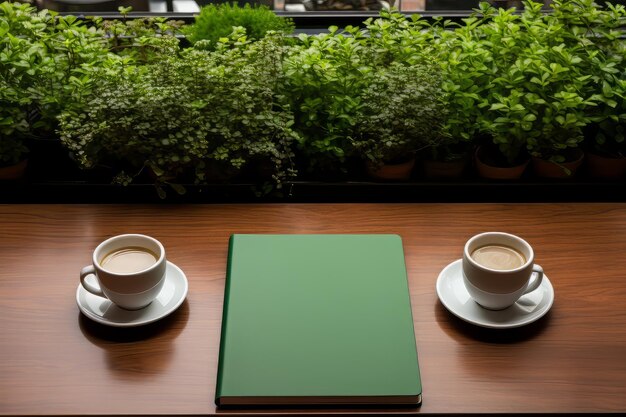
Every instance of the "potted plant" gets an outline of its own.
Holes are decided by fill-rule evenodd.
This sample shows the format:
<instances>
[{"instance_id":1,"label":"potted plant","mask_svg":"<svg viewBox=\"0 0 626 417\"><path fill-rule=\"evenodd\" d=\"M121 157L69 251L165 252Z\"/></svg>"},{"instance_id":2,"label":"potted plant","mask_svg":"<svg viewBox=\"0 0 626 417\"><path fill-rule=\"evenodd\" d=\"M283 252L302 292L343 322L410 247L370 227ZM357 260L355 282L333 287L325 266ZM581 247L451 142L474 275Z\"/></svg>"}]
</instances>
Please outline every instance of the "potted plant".
<instances>
[{"instance_id":1,"label":"potted plant","mask_svg":"<svg viewBox=\"0 0 626 417\"><path fill-rule=\"evenodd\" d=\"M612 83L608 81L603 81L602 93L598 93L595 97L599 104L597 110L590 117L593 123L588 131L589 143L587 150L587 164L589 173L593 178L614 179L623 178L626 174L626 80L612 77Z\"/></svg>"},{"instance_id":2,"label":"potted plant","mask_svg":"<svg viewBox=\"0 0 626 417\"><path fill-rule=\"evenodd\" d=\"M435 64L425 62L420 65L410 66L395 62L387 67L377 67L371 75L371 78L361 97L362 106L357 114L356 133L351 142L356 152L366 161L369 174L374 178L388 180L409 180L414 165L416 152L422 149L433 146L441 137L441 126L446 114L442 99L441 80Z\"/></svg>"},{"instance_id":3,"label":"potted plant","mask_svg":"<svg viewBox=\"0 0 626 417\"><path fill-rule=\"evenodd\" d=\"M185 175L193 176L193 171L198 165L208 146L206 139L208 127L202 120L202 111L197 104L197 97L180 81L183 77L165 62L159 64L140 66L129 65L126 59L112 55L103 67L93 68L86 83L76 86L75 99L60 116L60 136L63 143L71 151L82 168L106 166L110 171L114 183L128 184L139 178L152 181L163 196L163 184L173 184L175 190L182 191L176 184L185 181Z\"/></svg>"},{"instance_id":4,"label":"potted plant","mask_svg":"<svg viewBox=\"0 0 626 417\"><path fill-rule=\"evenodd\" d=\"M31 114L36 110L36 102L39 96L36 86L40 77L47 72L45 46L35 35L35 31L42 32L46 27L46 22L41 18L34 15L34 8L27 4L5 2L0 4L0 179L16 179L24 175L29 151L28 142L33 135L33 126Z\"/></svg>"},{"instance_id":5,"label":"potted plant","mask_svg":"<svg viewBox=\"0 0 626 417\"><path fill-rule=\"evenodd\" d=\"M570 45L582 45L582 61L578 64L586 73L591 75L589 86L591 90L593 105L587 106L586 113L590 122L585 128L585 148L588 172L593 178L616 179L623 178L626 173L626 142L624 138L626 134L626 81L623 68L626 63L626 44L622 38L622 28L626 21L626 8L622 5L613 5L604 9L599 7L591 0L581 0L574 2L566 2L556 0L554 17L569 29L571 36L565 40Z\"/></svg>"},{"instance_id":6,"label":"potted plant","mask_svg":"<svg viewBox=\"0 0 626 417\"><path fill-rule=\"evenodd\" d=\"M583 129L590 121L587 112L588 107L596 105L591 93L592 77L585 64L586 46L584 42L569 42L571 32L566 25L560 25L558 11L564 2L555 1L553 7L558 13L545 15L541 14L539 4L528 2L523 18L526 25L537 40L522 52L519 68L530 81L526 87L527 97L534 97L528 102L536 112L538 124L535 130L541 133L529 139L528 149L533 156L533 167L536 175L551 178L567 178L573 176L582 163L584 153L581 148L583 137Z\"/></svg>"},{"instance_id":7,"label":"potted plant","mask_svg":"<svg viewBox=\"0 0 626 417\"><path fill-rule=\"evenodd\" d=\"M21 145L28 148L30 172L33 178L50 177L70 170L75 167L55 134L58 115L71 94L73 80L83 77L85 68L96 65L109 54L100 31L74 16L59 16L55 13L44 10L40 11L27 4L5 2L0 5L0 31L3 44L3 82L8 83L3 92L8 95L5 100L13 101L13 110L26 114L16 119L16 132L21 133Z\"/></svg>"},{"instance_id":8,"label":"potted plant","mask_svg":"<svg viewBox=\"0 0 626 417\"><path fill-rule=\"evenodd\" d=\"M370 18L365 23L367 36L362 37L361 41L369 55L368 61L373 68L384 68L395 63L407 66L421 66L426 62L430 65L438 65L443 72L442 83L446 83L445 78L449 76L446 72L446 65L451 44L455 38L450 29L452 23L437 21L434 26L418 15L412 15L410 19L397 11L389 11L383 10L377 19ZM433 143L418 154L427 176L432 177L444 177L458 175L463 171L465 159L459 152L463 146L459 146L461 140L449 135L445 137L441 134L432 136ZM450 102L446 101L446 109L451 109ZM453 109L449 114L455 113Z\"/></svg>"},{"instance_id":9,"label":"potted plant","mask_svg":"<svg viewBox=\"0 0 626 417\"><path fill-rule=\"evenodd\" d=\"M521 52L534 41L523 31L521 17L512 9L495 9L482 2L481 7L481 15L476 15L469 21L465 30L461 32L463 49L468 51L464 57L475 64L471 68L476 86L471 86L471 80L466 81L469 94L460 95L459 99L475 120L472 140L476 141L475 160L476 168L480 176L491 179L508 180L520 178L529 162L526 146L529 136L536 134L532 124L537 118L532 109L525 107L521 102L525 97L523 76L517 66ZM462 128L461 120L452 120L452 127ZM457 97L460 93L454 92L453 97Z\"/></svg>"},{"instance_id":10,"label":"potted plant","mask_svg":"<svg viewBox=\"0 0 626 417\"><path fill-rule=\"evenodd\" d=\"M290 47L284 65L286 78L282 91L294 113L295 121L294 127L301 138L296 145L296 157L306 174L315 179L336 180L346 177L352 167L350 163L354 156L351 138L358 122L357 115L363 103L361 99L362 93L368 86L372 69L367 46L362 43L363 32L357 28L348 27L345 34L339 32L338 27L330 27L328 33L311 36L304 34L299 35L298 42Z\"/></svg>"},{"instance_id":11,"label":"potted plant","mask_svg":"<svg viewBox=\"0 0 626 417\"><path fill-rule=\"evenodd\" d=\"M442 73L442 87L444 94L444 101L447 112L443 128L443 137L440 143L429 149L424 158L424 171L428 178L457 178L462 176L466 170L472 149L480 134L478 119L483 114L491 86L493 57L491 47L484 40L479 28L495 11L482 3L482 16L475 15L463 20L463 24L437 19L430 29L433 38L428 43L433 46L433 56L437 57Z\"/></svg>"},{"instance_id":12,"label":"potted plant","mask_svg":"<svg viewBox=\"0 0 626 417\"><path fill-rule=\"evenodd\" d=\"M35 66L39 56L37 52L32 50L28 41L11 35L0 20L0 179L16 179L23 176L26 168L28 151L26 144L30 131L30 124L27 117L32 101L32 96L27 91L27 86L31 78L27 72L30 68L28 64L32 62ZM0 8L4 8L7 4L1 4Z\"/></svg>"},{"instance_id":13,"label":"potted plant","mask_svg":"<svg viewBox=\"0 0 626 417\"><path fill-rule=\"evenodd\" d=\"M511 90L508 96L492 93L490 98L491 106L485 111L485 115L478 118L482 130L488 133L476 149L475 160L477 171L484 178L503 180L519 179L523 174L529 162L529 158L526 149L529 138L538 134L533 130L533 123L537 118L532 109L529 109L520 103L523 92Z\"/></svg>"},{"instance_id":14,"label":"potted plant","mask_svg":"<svg viewBox=\"0 0 626 417\"><path fill-rule=\"evenodd\" d=\"M275 90L280 67L281 39L270 37L253 45L246 42L245 33L242 29L234 32L231 40L223 40L216 51L208 52L200 45L163 58L162 62L145 65L130 65L127 58L112 55L104 67L92 70L89 82L73 95L79 98L60 116L62 140L86 169L103 163L114 168L114 182L127 184L133 181L153 181L160 195L164 195L163 185L170 185L178 192L184 192L183 183L204 183L208 180L206 166L214 161L239 170L254 158L265 158L273 163L272 178L277 185L290 174L291 142L296 137L290 127L292 123L289 112L280 109Z\"/></svg>"},{"instance_id":15,"label":"potted plant","mask_svg":"<svg viewBox=\"0 0 626 417\"><path fill-rule=\"evenodd\" d=\"M255 42L248 41L244 27L238 27L230 36L219 41L216 50L207 54L201 42L196 43L196 47L183 52L181 63L183 67L182 73L187 74L187 86L196 96L197 104L203 108L202 118L208 127L207 138L209 145L205 155L205 162L212 166L232 167L236 170L247 169L256 183L265 183L265 190L270 184L280 188L283 182L295 175L293 144L300 139L293 129L293 115L287 102L281 95L279 88L284 82L285 76L282 66L286 49L284 37L275 31Z\"/></svg>"},{"instance_id":16,"label":"potted plant","mask_svg":"<svg viewBox=\"0 0 626 417\"><path fill-rule=\"evenodd\" d=\"M488 109L480 118L481 128L493 136L493 141L510 164L526 150L533 156L533 166L537 175L550 177L571 176L582 161L582 153L579 146L582 140L582 128L589 122L584 112L588 106L593 105L588 89L590 77L581 66L582 45L566 45L563 40L567 35L567 29L562 25L557 25L554 16L542 14L541 3L526 1L524 12L518 16L500 10L491 24L483 26L491 44L499 42L509 50L503 52L498 48L494 48L494 57L499 71L495 72L489 92ZM544 173L540 169L545 165L550 169Z\"/></svg>"}]
</instances>

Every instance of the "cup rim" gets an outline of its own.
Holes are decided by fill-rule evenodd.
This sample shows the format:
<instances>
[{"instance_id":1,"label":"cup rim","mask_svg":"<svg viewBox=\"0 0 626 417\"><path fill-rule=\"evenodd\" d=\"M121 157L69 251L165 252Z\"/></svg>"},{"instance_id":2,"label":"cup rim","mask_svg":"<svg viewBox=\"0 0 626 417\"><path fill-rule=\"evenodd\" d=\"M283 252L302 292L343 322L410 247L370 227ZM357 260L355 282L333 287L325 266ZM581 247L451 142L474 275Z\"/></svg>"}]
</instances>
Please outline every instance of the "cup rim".
<instances>
[{"instance_id":1,"label":"cup rim","mask_svg":"<svg viewBox=\"0 0 626 417\"><path fill-rule=\"evenodd\" d=\"M464 255L468 262L478 269L492 273L501 274L507 274L522 271L534 262L534 251L531 245L525 240L519 236L504 232L484 232L475 235L468 239L464 247ZM469 249L470 245L475 241L486 236L492 236L495 235L504 236L520 242L528 249L530 257L529 255L524 264L516 268L512 269L500 270L487 267L484 266L475 261L471 256Z\"/></svg>"},{"instance_id":2,"label":"cup rim","mask_svg":"<svg viewBox=\"0 0 626 417\"><path fill-rule=\"evenodd\" d=\"M110 237L100 243L94 250L92 256L92 261L95 268L112 275L130 277L142 275L157 268L162 264L165 257L165 250L160 241L150 236L142 234L123 234ZM142 270L129 273L121 273L110 271L103 267L98 260L97 257L103 246L113 241L128 237L135 237L144 238L150 240L158 246L160 251L160 255L156 262L151 266Z\"/></svg>"}]
</instances>

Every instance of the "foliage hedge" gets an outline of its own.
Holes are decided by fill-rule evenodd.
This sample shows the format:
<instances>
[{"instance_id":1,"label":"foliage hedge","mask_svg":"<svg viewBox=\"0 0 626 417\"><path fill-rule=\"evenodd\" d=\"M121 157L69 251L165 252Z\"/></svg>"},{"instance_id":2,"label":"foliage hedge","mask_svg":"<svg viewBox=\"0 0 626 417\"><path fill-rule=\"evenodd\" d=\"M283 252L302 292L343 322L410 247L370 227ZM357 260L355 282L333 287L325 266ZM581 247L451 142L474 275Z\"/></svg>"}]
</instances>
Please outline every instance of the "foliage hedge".
<instances>
[{"instance_id":1,"label":"foliage hedge","mask_svg":"<svg viewBox=\"0 0 626 417\"><path fill-rule=\"evenodd\" d=\"M278 187L287 179L324 172L347 172L355 158L377 166L419 151L441 160L478 144L492 144L504 166L531 155L562 163L568 150L582 148L616 156L626 156L626 43L624 36L626 9L618 4L600 8L590 0L554 0L552 13L541 12L541 3L525 2L524 11L497 9L483 2L475 14L459 23L439 19L427 20L417 15L407 17L395 11L383 11L378 18L366 20L363 27L330 28L326 34L290 36L294 24L266 10L223 5L204 8L191 27L165 18L129 19L125 9L118 20L79 19L17 3L0 3L0 165L14 163L28 153L28 138L56 135L83 169L106 165L115 181L126 184L148 177L158 185L213 181L215 172L234 175L257 165L259 179ZM187 33L193 45L181 47L180 33ZM208 25L221 28L218 34L208 34Z\"/></svg>"}]
</instances>

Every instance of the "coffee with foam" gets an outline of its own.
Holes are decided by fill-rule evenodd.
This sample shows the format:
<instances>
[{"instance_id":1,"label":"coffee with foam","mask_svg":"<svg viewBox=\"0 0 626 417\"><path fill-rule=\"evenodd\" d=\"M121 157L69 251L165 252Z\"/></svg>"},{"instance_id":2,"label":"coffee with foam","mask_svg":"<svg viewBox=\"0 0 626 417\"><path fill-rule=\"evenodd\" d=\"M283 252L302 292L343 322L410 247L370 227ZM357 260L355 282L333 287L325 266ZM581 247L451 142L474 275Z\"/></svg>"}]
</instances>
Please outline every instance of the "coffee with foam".
<instances>
[{"instance_id":1,"label":"coffee with foam","mask_svg":"<svg viewBox=\"0 0 626 417\"><path fill-rule=\"evenodd\" d=\"M480 265L490 269L499 270L512 270L521 267L526 263L526 259L522 253L511 247L502 245L487 245L475 249L471 254L471 258Z\"/></svg>"},{"instance_id":2,"label":"coffee with foam","mask_svg":"<svg viewBox=\"0 0 626 417\"><path fill-rule=\"evenodd\" d=\"M114 273L123 274L135 273L146 270L155 264L159 258L157 255L146 248L142 247L125 247L113 251L105 255L100 262L100 265L106 270Z\"/></svg>"}]
</instances>

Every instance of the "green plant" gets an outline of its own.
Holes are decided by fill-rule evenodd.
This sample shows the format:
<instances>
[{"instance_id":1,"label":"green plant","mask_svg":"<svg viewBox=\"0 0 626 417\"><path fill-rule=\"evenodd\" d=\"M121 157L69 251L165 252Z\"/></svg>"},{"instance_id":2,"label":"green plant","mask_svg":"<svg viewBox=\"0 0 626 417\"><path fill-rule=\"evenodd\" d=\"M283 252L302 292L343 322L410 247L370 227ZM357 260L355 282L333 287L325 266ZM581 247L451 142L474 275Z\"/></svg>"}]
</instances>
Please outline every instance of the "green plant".
<instances>
[{"instance_id":1,"label":"green plant","mask_svg":"<svg viewBox=\"0 0 626 417\"><path fill-rule=\"evenodd\" d=\"M177 35L182 34L183 21L177 20L171 20L164 17L147 17L128 19L128 13L132 11L132 7L119 7L121 19L106 20L99 17L90 18L93 24L101 30L103 36L107 41L110 51L119 55L131 57L137 62L144 63L157 62L167 56L178 53L179 47Z\"/></svg>"},{"instance_id":2,"label":"green plant","mask_svg":"<svg viewBox=\"0 0 626 417\"><path fill-rule=\"evenodd\" d=\"M485 43L491 49L493 56L490 69L491 77L485 101L482 105L483 111L478 119L479 127L489 134L510 165L526 150L535 156L559 162L564 160L564 152L568 149L578 147L583 138L581 129L589 122L584 110L593 103L588 92L589 77L579 65L582 61L580 45L566 46L563 40L567 30L550 14L544 15L541 11L542 4L526 1L524 12L519 16L511 10L499 10L486 22L479 27Z\"/></svg>"},{"instance_id":3,"label":"green plant","mask_svg":"<svg viewBox=\"0 0 626 417\"><path fill-rule=\"evenodd\" d=\"M227 38L232 32L234 27L244 27L249 40L258 40L262 38L271 30L288 34L294 31L294 25L291 19L278 16L266 6L257 6L253 7L247 4L243 7L234 4L215 4L204 6L196 17L194 23L184 28L184 32L190 42L195 43L201 40L209 41L203 44L205 48L213 49L217 47L220 38Z\"/></svg>"},{"instance_id":4,"label":"green plant","mask_svg":"<svg viewBox=\"0 0 626 417\"><path fill-rule=\"evenodd\" d=\"M444 124L444 133L447 139L443 147L435 148L435 159L445 159L448 155L445 147L461 143L474 143L487 132L510 163L517 158L525 144L524 137L510 136L507 127L502 126L502 135L499 135L493 120L497 115L488 112L489 105L502 93L495 90L494 80L504 75L517 58L520 48L527 44L526 40L520 32L519 17L511 10L498 10L486 3L481 3L475 14L463 20L463 24L437 19L432 27L433 42L442 70L444 97L448 114ZM503 93L508 93L507 88L503 87Z\"/></svg>"},{"instance_id":5,"label":"green plant","mask_svg":"<svg viewBox=\"0 0 626 417\"><path fill-rule=\"evenodd\" d=\"M41 135L52 135L57 126L57 116L62 112L65 105L70 100L73 93L73 84L76 79L85 79L88 75L91 68L98 68L108 59L109 53L103 34L99 29L72 15L61 16L51 13L45 32L39 38L39 42L45 47L46 59L45 70L36 82L38 111L40 115L40 123Z\"/></svg>"},{"instance_id":6,"label":"green plant","mask_svg":"<svg viewBox=\"0 0 626 417\"><path fill-rule=\"evenodd\" d=\"M435 34L429 23L419 15L415 14L408 18L397 10L388 11L383 9L377 19L371 18L365 21L365 32L367 36L360 37L361 41L368 47L369 59L373 66L387 66L397 62L407 65L420 65L426 57L431 59L436 57L438 51L434 44Z\"/></svg>"},{"instance_id":7,"label":"green plant","mask_svg":"<svg viewBox=\"0 0 626 417\"><path fill-rule=\"evenodd\" d=\"M357 133L353 141L354 148L366 160L375 166L404 159L419 150L433 146L440 142L442 122L445 118L445 110L442 100L441 80L436 66L432 64L406 65L396 62L387 67L380 67L375 70L368 85L365 89L361 98L363 104L358 113Z\"/></svg>"},{"instance_id":8,"label":"green plant","mask_svg":"<svg viewBox=\"0 0 626 417\"><path fill-rule=\"evenodd\" d=\"M621 79L616 76L607 79L603 80L602 84L601 93L594 94L593 98L599 103L596 111L590 115L590 120L595 123L592 138L591 148L597 153L612 156L617 156L626 157L626 79Z\"/></svg>"},{"instance_id":9,"label":"green plant","mask_svg":"<svg viewBox=\"0 0 626 417\"><path fill-rule=\"evenodd\" d=\"M43 55L41 48L34 47L29 39L20 36L18 21L25 22L29 16L29 6L4 2L0 6L0 165L12 165L21 160L29 152L25 142L30 132L30 126L28 115L33 102L33 92L29 91L35 77L42 65Z\"/></svg>"},{"instance_id":10,"label":"green plant","mask_svg":"<svg viewBox=\"0 0 626 417\"><path fill-rule=\"evenodd\" d=\"M429 148L429 158L443 160L458 158L457 152L463 148L462 143L469 143L477 130L476 119L479 112L478 105L483 98L480 93L488 88L485 78L486 68L483 62L491 57L489 51L481 47L475 28L480 24L480 20L475 17L466 20L463 26L453 22L435 18L433 24L418 15L412 15L410 19L396 11L381 11L379 18L366 20L366 36L361 38L369 53L368 59L373 67L387 66L397 63L410 66L430 65L436 64L440 73L447 117L444 122L443 132L436 135L437 139Z\"/></svg>"},{"instance_id":11,"label":"green plant","mask_svg":"<svg viewBox=\"0 0 626 417\"><path fill-rule=\"evenodd\" d=\"M12 139L3 138L3 150L0 159L7 160L14 160L27 151L25 139L34 137L51 135L54 131L57 123L56 118L72 93L72 84L75 79L84 77L86 69L91 66L97 66L108 54L101 32L73 16L60 16L47 10L39 11L27 4L5 2L0 4L1 80L2 87L1 97L3 136L11 135Z\"/></svg>"},{"instance_id":12,"label":"green plant","mask_svg":"<svg viewBox=\"0 0 626 417\"><path fill-rule=\"evenodd\" d=\"M279 87L286 81L282 65L285 53L284 38L280 33L272 32L259 41L251 42L247 39L244 28L236 28L230 37L220 40L215 51L207 54L202 44L196 44L198 48L184 51L182 65L189 67L185 71L189 88L193 90L203 109L203 118L209 127L209 147L205 156L209 159L227 164L239 170L253 161L269 162L273 183L280 187L282 181L295 175L292 146L299 138L292 128L294 121L289 105L280 94Z\"/></svg>"},{"instance_id":13,"label":"green plant","mask_svg":"<svg viewBox=\"0 0 626 417\"><path fill-rule=\"evenodd\" d=\"M492 16L495 11L484 4L480 14L463 20L462 24L435 17L431 23L417 15L413 15L408 19L400 13L383 11L380 18L368 20L366 26L369 36L366 41L371 47L373 57L372 62L377 66L398 62L408 65L419 65L425 63L438 65L441 76L441 84L444 94L442 99L445 103L446 117L443 123L443 130L436 141L428 150L429 158L439 160L451 160L458 157L479 132L477 120L481 113L490 86L492 53L488 45L484 41L479 27Z\"/></svg>"},{"instance_id":14,"label":"green plant","mask_svg":"<svg viewBox=\"0 0 626 417\"><path fill-rule=\"evenodd\" d=\"M362 94L370 81L372 69L368 47L362 43L363 32L357 28L347 27L344 34L338 32L338 27L329 27L329 33L312 36L301 34L298 43L291 47L284 64L286 79L283 90L291 105L295 116L296 128L301 135L298 150L308 164L307 169L315 171L346 171L345 162L354 152L351 142L358 120L358 112L363 104L361 100Z\"/></svg>"},{"instance_id":15,"label":"green plant","mask_svg":"<svg viewBox=\"0 0 626 417\"><path fill-rule=\"evenodd\" d=\"M45 11L37 13L35 8L27 4L6 2L0 4L0 164L15 164L29 152L27 140L35 135L35 130L43 126L51 118L41 117L40 109L46 102L51 75L54 71L55 59L49 53L48 41L50 41L49 28L54 25L54 16Z\"/></svg>"},{"instance_id":16,"label":"green plant","mask_svg":"<svg viewBox=\"0 0 626 417\"><path fill-rule=\"evenodd\" d=\"M578 64L586 74L591 75L589 87L592 94L593 105L588 106L586 113L592 123L585 130L590 141L589 148L594 152L611 156L626 156L626 73L623 68L626 63L626 43L623 28L626 23L626 8L622 5L612 5L602 10L591 0L576 0L570 1L556 0L555 4L554 17L567 28L568 37L564 40L569 47L581 45L582 51L582 61Z\"/></svg>"},{"instance_id":17,"label":"green plant","mask_svg":"<svg viewBox=\"0 0 626 417\"><path fill-rule=\"evenodd\" d=\"M432 55L440 66L445 107L447 111L443 127L443 137L439 145L432 147L430 158L436 160L452 160L462 156L462 151L474 143L481 132L478 120L483 113L492 85L494 66L494 56L491 45L487 42L481 31L481 26L490 19L495 11L483 3L478 14L464 19L462 24L442 19L435 19L429 31L433 35L429 43L433 49Z\"/></svg>"},{"instance_id":18,"label":"green plant","mask_svg":"<svg viewBox=\"0 0 626 417\"><path fill-rule=\"evenodd\" d=\"M585 63L586 51L584 42L574 43L567 42L567 37L571 35L566 25L562 25L557 14L549 14L543 15L540 11L540 3L525 2L526 12L522 15L528 33L532 35L534 41L527 55L523 55L520 66L530 82L527 88L526 97L533 97L528 103L534 111L538 121L536 128L541 134L530 138L527 147L531 154L558 163L565 161L565 155L568 150L579 147L583 139L583 129L590 121L587 110L596 104L592 95L592 77ZM552 5L557 12L565 2L558 0ZM536 97L528 96L535 93Z\"/></svg>"},{"instance_id":19,"label":"green plant","mask_svg":"<svg viewBox=\"0 0 626 417\"><path fill-rule=\"evenodd\" d=\"M62 140L75 155L83 167L93 167L99 164L112 164L117 171L116 181L127 184L148 168L161 194L161 184L170 184L179 192L184 191L178 184L193 174L193 181L200 183L205 181L205 164L210 161L220 161L239 169L255 157L266 158L274 163L273 178L278 184L290 174L291 143L296 137L290 127L292 122L289 112L280 108L274 91L280 74L281 37L270 36L254 44L247 43L243 30L236 30L231 39L224 40L214 52L191 48L167 58L157 64L133 65L131 58L111 56L106 65L93 70L87 83L76 86L76 101L60 116Z\"/></svg>"},{"instance_id":20,"label":"green plant","mask_svg":"<svg viewBox=\"0 0 626 417\"><path fill-rule=\"evenodd\" d=\"M207 148L206 138L208 128L202 119L202 111L197 102L197 97L181 82L181 77L168 64L139 66L130 65L128 58L112 56L102 67L94 68L89 75L89 81L76 87L75 99L59 117L61 140L75 156L82 168L92 168L101 165L112 167L116 176L114 181L127 184L144 171L149 171L159 189L162 183L176 184L185 172L197 165Z\"/></svg>"}]
</instances>

